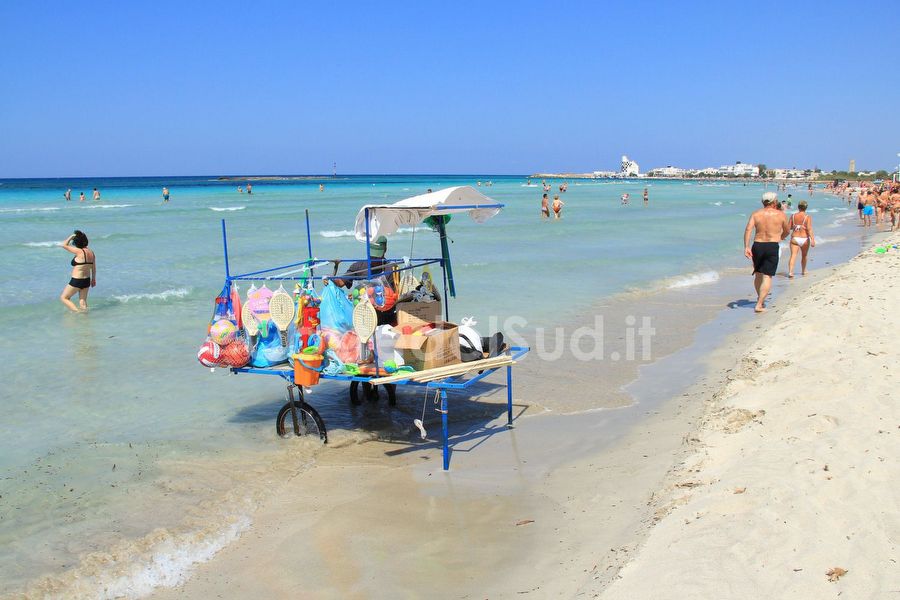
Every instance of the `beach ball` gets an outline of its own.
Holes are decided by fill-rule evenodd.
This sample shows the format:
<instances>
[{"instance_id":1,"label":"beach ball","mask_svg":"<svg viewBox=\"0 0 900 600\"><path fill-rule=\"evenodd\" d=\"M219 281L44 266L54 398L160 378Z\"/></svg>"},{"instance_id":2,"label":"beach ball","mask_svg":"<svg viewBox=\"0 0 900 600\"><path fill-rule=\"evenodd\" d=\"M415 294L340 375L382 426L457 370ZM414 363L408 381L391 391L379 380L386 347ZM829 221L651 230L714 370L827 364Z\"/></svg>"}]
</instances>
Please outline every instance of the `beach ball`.
<instances>
[{"instance_id":1,"label":"beach ball","mask_svg":"<svg viewBox=\"0 0 900 600\"><path fill-rule=\"evenodd\" d=\"M230 320L224 319L220 319L213 324L209 333L212 340L220 346L225 346L231 343L235 338L237 331L236 327Z\"/></svg>"},{"instance_id":2,"label":"beach ball","mask_svg":"<svg viewBox=\"0 0 900 600\"><path fill-rule=\"evenodd\" d=\"M198 352L197 357L201 364L206 367L214 367L219 366L219 361L221 353L221 349L219 345L212 341L208 341L203 344Z\"/></svg>"},{"instance_id":3,"label":"beach ball","mask_svg":"<svg viewBox=\"0 0 900 600\"><path fill-rule=\"evenodd\" d=\"M250 353L247 347L244 343L233 343L222 349L219 359L220 364L223 366L239 368L244 366L250 362Z\"/></svg>"}]
</instances>

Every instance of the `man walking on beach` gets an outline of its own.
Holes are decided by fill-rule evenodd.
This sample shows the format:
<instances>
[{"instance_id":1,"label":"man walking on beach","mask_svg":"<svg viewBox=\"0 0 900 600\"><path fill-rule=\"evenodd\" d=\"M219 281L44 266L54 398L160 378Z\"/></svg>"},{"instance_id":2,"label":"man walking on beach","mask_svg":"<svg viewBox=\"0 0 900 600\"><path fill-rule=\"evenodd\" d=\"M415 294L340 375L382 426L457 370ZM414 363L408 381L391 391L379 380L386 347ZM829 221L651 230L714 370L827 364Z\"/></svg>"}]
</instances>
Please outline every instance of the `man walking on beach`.
<instances>
[{"instance_id":1,"label":"man walking on beach","mask_svg":"<svg viewBox=\"0 0 900 600\"><path fill-rule=\"evenodd\" d=\"M787 237L790 232L787 220L783 212L777 209L777 195L772 192L768 192L763 195L762 202L763 208L756 211L750 216L744 232L744 255L753 261L755 279L754 284L758 297L754 312L760 313L765 311L765 301L771 289L772 277L776 274L779 257L779 242ZM753 234L753 242L751 247L751 234Z\"/></svg>"}]
</instances>

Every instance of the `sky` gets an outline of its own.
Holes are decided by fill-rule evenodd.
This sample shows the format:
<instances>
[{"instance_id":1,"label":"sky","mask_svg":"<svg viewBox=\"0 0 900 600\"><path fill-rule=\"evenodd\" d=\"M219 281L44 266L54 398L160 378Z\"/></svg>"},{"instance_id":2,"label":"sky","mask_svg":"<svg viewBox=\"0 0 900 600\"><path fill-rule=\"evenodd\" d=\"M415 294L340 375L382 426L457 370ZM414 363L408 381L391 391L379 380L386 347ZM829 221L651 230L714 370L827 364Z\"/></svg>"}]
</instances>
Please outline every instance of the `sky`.
<instances>
[{"instance_id":1,"label":"sky","mask_svg":"<svg viewBox=\"0 0 900 600\"><path fill-rule=\"evenodd\" d=\"M889 2L452 2L80 2L0 2L0 178L29 177L330 173L334 161L339 173L451 173L494 174L617 169L622 153L638 161L643 170L660 166L707 167L740 161L777 167L845 168L853 157L858 169L891 169L900 161L900 46L898 6Z\"/></svg>"}]
</instances>

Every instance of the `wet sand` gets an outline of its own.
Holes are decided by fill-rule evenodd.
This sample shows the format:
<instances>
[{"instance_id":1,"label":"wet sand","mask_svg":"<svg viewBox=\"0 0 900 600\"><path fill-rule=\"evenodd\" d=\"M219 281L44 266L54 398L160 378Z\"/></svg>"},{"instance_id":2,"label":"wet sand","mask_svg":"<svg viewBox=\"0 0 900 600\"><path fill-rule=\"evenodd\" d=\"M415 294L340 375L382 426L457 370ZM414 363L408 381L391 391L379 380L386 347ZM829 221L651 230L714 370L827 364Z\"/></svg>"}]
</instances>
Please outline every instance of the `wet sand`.
<instances>
[{"instance_id":1,"label":"wet sand","mask_svg":"<svg viewBox=\"0 0 900 600\"><path fill-rule=\"evenodd\" d=\"M486 384L479 402L451 399L452 471L441 471L437 414L427 410L428 441L419 443L409 422L422 411L421 397L402 396L391 420L394 432L363 444L351 444L317 455L316 466L276 488L253 518L252 527L207 564L199 565L185 585L158 591L153 597L233 597L255 593L279 596L301 593L312 598L371 598L416 597L439 590L443 597L515 597L528 593L569 597L609 584L648 533L668 474L692 449L683 443L694 431L708 397L725 384L728 371L756 335L763 319L753 319L748 276L727 277L715 285L616 298L602 310L608 324L630 314L653 314L662 335L654 339L654 361L570 363L562 372L558 362L531 361L527 369L517 367L514 430L504 427L505 393L497 385ZM773 309L762 318L772 320L792 297L833 270L827 267L795 282L778 281ZM623 349L608 337L608 352Z\"/></svg>"}]
</instances>

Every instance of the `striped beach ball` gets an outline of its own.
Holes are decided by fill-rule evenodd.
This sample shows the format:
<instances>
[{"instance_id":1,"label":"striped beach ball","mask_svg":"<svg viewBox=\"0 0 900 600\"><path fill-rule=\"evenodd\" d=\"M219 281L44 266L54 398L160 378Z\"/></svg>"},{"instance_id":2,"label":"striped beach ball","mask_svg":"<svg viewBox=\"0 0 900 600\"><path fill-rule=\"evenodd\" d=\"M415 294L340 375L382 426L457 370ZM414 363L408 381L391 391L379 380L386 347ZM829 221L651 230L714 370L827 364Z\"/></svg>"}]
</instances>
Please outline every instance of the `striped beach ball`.
<instances>
[{"instance_id":1,"label":"striped beach ball","mask_svg":"<svg viewBox=\"0 0 900 600\"><path fill-rule=\"evenodd\" d=\"M221 350L219 345L212 341L207 341L200 348L197 355L198 361L203 365L207 367L214 367L219 366L219 362Z\"/></svg>"}]
</instances>

